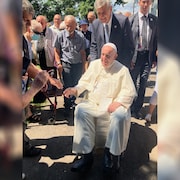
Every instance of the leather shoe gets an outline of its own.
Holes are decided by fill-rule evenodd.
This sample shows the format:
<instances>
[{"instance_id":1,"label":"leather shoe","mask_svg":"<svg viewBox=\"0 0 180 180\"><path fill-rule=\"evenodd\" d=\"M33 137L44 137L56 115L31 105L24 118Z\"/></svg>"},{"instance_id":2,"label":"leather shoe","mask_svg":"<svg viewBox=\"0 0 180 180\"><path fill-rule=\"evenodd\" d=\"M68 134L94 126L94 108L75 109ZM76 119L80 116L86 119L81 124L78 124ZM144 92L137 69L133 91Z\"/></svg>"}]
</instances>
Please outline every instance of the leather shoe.
<instances>
[{"instance_id":1,"label":"leather shoe","mask_svg":"<svg viewBox=\"0 0 180 180\"><path fill-rule=\"evenodd\" d=\"M70 117L70 112L71 110L67 108L65 108L63 114L65 118L66 118Z\"/></svg>"},{"instance_id":2,"label":"leather shoe","mask_svg":"<svg viewBox=\"0 0 180 180\"><path fill-rule=\"evenodd\" d=\"M119 156L115 156L110 153L109 148L105 148L104 152L103 163L103 172L105 173L109 173L118 172L120 167L119 160Z\"/></svg>"},{"instance_id":3,"label":"leather shoe","mask_svg":"<svg viewBox=\"0 0 180 180\"><path fill-rule=\"evenodd\" d=\"M41 154L41 149L40 148L36 148L36 147L30 145L29 148L25 148L23 154L24 157L33 157L37 156Z\"/></svg>"},{"instance_id":4,"label":"leather shoe","mask_svg":"<svg viewBox=\"0 0 180 180\"><path fill-rule=\"evenodd\" d=\"M94 160L93 156L92 151L91 153L85 154L82 155L80 159L75 160L75 161L71 169L72 172L84 172L91 168L93 163L93 158Z\"/></svg>"}]
</instances>

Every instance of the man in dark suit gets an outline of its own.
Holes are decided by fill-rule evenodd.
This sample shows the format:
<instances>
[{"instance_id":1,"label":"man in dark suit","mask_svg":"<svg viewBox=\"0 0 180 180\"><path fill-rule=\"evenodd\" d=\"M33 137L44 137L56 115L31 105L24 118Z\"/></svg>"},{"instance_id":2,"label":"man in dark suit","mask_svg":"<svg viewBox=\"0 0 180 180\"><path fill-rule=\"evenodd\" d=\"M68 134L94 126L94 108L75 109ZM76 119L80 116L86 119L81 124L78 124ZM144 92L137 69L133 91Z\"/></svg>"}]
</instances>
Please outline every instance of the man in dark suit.
<instances>
[{"instance_id":1,"label":"man in dark suit","mask_svg":"<svg viewBox=\"0 0 180 180\"><path fill-rule=\"evenodd\" d=\"M110 2L110 0L96 0L94 4L94 7L96 11L97 15L97 19L93 21L92 26L92 35L91 39L90 56L90 61L100 58L101 50L103 45L108 42L111 42L115 44L117 48L118 52L118 56L117 60L128 67L129 69L132 56L133 56L134 46L132 38L132 34L128 18L121 14L113 14L112 11L112 6Z\"/></svg>"},{"instance_id":2,"label":"man in dark suit","mask_svg":"<svg viewBox=\"0 0 180 180\"><path fill-rule=\"evenodd\" d=\"M149 75L151 68L156 66L157 58L157 17L152 14L148 13L152 0L139 0L139 12L138 12L130 18L130 23L133 35L133 38L135 49L131 64L130 72L131 74L137 90L138 95L136 99L134 101L131 108L132 114L132 116L138 119L142 119L142 115L140 111L143 105L146 86Z\"/></svg>"}]
</instances>

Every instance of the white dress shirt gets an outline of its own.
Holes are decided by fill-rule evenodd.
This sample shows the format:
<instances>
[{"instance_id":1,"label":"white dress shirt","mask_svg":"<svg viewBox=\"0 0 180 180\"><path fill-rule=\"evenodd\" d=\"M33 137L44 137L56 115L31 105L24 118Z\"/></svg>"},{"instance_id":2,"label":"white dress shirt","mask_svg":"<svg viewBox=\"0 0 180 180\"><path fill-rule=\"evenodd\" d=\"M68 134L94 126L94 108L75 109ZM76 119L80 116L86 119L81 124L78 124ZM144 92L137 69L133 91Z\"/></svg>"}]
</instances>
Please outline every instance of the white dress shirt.
<instances>
[{"instance_id":1,"label":"white dress shirt","mask_svg":"<svg viewBox=\"0 0 180 180\"><path fill-rule=\"evenodd\" d=\"M139 31L140 43L142 46L142 29L143 23L143 19L144 13L143 15L140 11L138 14L139 18ZM148 41L149 33L149 22L147 17L147 39ZM144 16L148 17L148 14L147 14Z\"/></svg>"}]
</instances>

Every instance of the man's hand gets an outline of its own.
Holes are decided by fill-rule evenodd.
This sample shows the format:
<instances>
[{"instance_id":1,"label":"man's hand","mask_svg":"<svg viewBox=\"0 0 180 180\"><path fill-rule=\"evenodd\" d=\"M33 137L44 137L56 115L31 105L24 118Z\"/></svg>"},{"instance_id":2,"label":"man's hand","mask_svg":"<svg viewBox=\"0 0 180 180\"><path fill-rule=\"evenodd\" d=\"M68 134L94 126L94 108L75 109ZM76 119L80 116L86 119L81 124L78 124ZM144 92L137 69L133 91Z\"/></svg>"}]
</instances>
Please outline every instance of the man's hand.
<instances>
[{"instance_id":1,"label":"man's hand","mask_svg":"<svg viewBox=\"0 0 180 180\"><path fill-rule=\"evenodd\" d=\"M109 105L108 110L108 112L111 113L115 111L118 107L122 106L122 104L118 102L113 102Z\"/></svg>"},{"instance_id":2,"label":"man's hand","mask_svg":"<svg viewBox=\"0 0 180 180\"><path fill-rule=\"evenodd\" d=\"M68 98L72 95L77 96L77 89L75 88L68 88L64 90L63 95L67 98Z\"/></svg>"},{"instance_id":3,"label":"man's hand","mask_svg":"<svg viewBox=\"0 0 180 180\"><path fill-rule=\"evenodd\" d=\"M152 64L152 66L150 67L155 68L157 66L157 62L155 61L153 61Z\"/></svg>"},{"instance_id":4,"label":"man's hand","mask_svg":"<svg viewBox=\"0 0 180 180\"><path fill-rule=\"evenodd\" d=\"M132 61L131 60L130 70L133 70L135 66L135 63Z\"/></svg>"},{"instance_id":5,"label":"man's hand","mask_svg":"<svg viewBox=\"0 0 180 180\"><path fill-rule=\"evenodd\" d=\"M63 89L63 85L60 81L60 80L53 78L49 76L49 80L51 84L51 85L55 86L59 89Z\"/></svg>"},{"instance_id":6,"label":"man's hand","mask_svg":"<svg viewBox=\"0 0 180 180\"><path fill-rule=\"evenodd\" d=\"M57 67L58 72L60 80L62 77L62 73L63 69L62 64L58 64Z\"/></svg>"},{"instance_id":7,"label":"man's hand","mask_svg":"<svg viewBox=\"0 0 180 180\"><path fill-rule=\"evenodd\" d=\"M22 108L25 108L36 94L43 88L46 86L49 76L49 73L48 72L43 70L44 71L40 71L35 77L34 80L31 85L28 91L27 90L25 94L23 94L22 99Z\"/></svg>"},{"instance_id":8,"label":"man's hand","mask_svg":"<svg viewBox=\"0 0 180 180\"><path fill-rule=\"evenodd\" d=\"M48 71L40 71L36 76L34 79L34 80L31 86L32 86L32 88L40 90L41 88L42 90L43 86L44 88L48 80L49 76L50 75L46 72Z\"/></svg>"}]
</instances>

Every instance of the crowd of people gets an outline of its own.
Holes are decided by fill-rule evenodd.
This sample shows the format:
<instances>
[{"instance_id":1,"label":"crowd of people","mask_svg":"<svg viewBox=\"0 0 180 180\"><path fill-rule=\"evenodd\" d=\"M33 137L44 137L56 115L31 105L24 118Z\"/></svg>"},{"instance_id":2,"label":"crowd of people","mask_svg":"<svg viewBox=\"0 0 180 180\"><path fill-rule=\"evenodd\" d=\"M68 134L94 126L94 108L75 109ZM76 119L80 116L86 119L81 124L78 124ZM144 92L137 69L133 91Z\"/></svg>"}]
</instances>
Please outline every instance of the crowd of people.
<instances>
[{"instance_id":1,"label":"crowd of people","mask_svg":"<svg viewBox=\"0 0 180 180\"><path fill-rule=\"evenodd\" d=\"M76 18L72 15L67 15L62 19L61 14L55 14L53 20L53 25L49 25L48 21L46 16L40 14L34 18L34 9L31 3L27 0L22 0L23 20L23 31L22 38L23 42L22 57L23 61L22 72L22 101L24 132L23 155L32 157L40 154L41 150L31 145L30 140L25 133L26 121L32 114L27 113L28 106L34 96L40 91L46 91L48 84L63 90L64 104L64 116L68 118L70 111L74 110L74 126L73 153L81 156L81 158L74 162L71 170L75 172L80 172L87 169L92 166L93 160L93 150L95 146L95 137L99 135L104 143L103 172L116 172L119 168L119 156L126 150L130 128L131 116L140 119L144 118L141 113L144 101L144 97L148 78L152 68L156 67L157 61L157 17L149 12L152 0L138 0L139 10L136 14L126 16L120 13L115 15L111 2L108 0L95 0L94 7L94 11L89 11L86 18L77 23ZM74 100L84 92L88 93L83 102L76 105ZM54 69L56 75L52 78L47 71ZM152 110L145 119L151 122ZM29 79L33 79L33 83L29 85ZM95 133L98 128L100 135Z\"/></svg>"}]
</instances>

